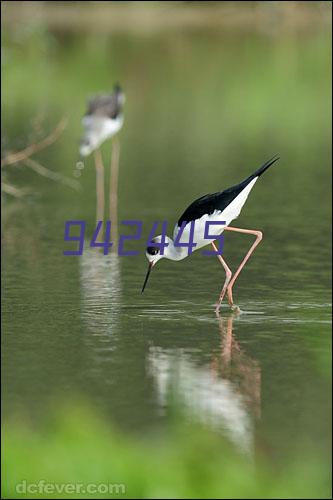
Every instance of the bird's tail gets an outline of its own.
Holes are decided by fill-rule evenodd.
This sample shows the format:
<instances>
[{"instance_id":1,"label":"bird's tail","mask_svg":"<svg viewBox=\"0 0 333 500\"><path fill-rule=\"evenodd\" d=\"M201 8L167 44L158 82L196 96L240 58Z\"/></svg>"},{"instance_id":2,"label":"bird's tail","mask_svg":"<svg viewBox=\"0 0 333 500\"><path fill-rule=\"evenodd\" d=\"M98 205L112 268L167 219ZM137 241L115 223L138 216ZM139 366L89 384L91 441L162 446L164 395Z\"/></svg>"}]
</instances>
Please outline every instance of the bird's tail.
<instances>
[{"instance_id":1,"label":"bird's tail","mask_svg":"<svg viewBox=\"0 0 333 500\"><path fill-rule=\"evenodd\" d=\"M274 156L274 157L269 160L252 174L247 180L251 180L262 175L269 167L273 165L276 161L280 159L281 158L277 155Z\"/></svg>"},{"instance_id":2,"label":"bird's tail","mask_svg":"<svg viewBox=\"0 0 333 500\"><path fill-rule=\"evenodd\" d=\"M235 187L239 190L241 190L245 188L252 180L257 178L262 175L265 171L279 159L279 155L275 155L274 157L269 160L252 174L238 185L236 186L231 188L229 189L234 190Z\"/></svg>"}]
</instances>

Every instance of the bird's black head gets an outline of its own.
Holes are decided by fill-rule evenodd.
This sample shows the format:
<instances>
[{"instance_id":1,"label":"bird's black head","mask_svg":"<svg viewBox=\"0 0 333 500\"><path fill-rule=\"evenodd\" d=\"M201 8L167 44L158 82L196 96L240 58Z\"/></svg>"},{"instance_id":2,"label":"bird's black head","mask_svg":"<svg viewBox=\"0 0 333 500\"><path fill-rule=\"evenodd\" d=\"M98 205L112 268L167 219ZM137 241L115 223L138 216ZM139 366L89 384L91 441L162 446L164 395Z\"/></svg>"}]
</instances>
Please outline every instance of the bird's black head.
<instances>
[{"instance_id":1,"label":"bird's black head","mask_svg":"<svg viewBox=\"0 0 333 500\"><path fill-rule=\"evenodd\" d=\"M152 269L156 263L161 257L159 254L160 249L158 247L154 246L148 246L146 249L146 256L149 262L147 273L144 282L141 294L144 290L148 281L149 276Z\"/></svg>"},{"instance_id":2,"label":"bird's black head","mask_svg":"<svg viewBox=\"0 0 333 500\"><path fill-rule=\"evenodd\" d=\"M152 240L152 244L147 247L146 248L146 256L149 262L148 268L145 280L142 288L142 292L143 292L147 283L150 273L152 269L160 259L161 259L166 256L165 255L161 255L161 250L159 246L155 246L154 243L156 244L161 243L162 239L162 236L157 236Z\"/></svg>"},{"instance_id":3,"label":"bird's black head","mask_svg":"<svg viewBox=\"0 0 333 500\"><path fill-rule=\"evenodd\" d=\"M156 256L159 252L159 248L154 246L148 246L146 249L146 253L151 256Z\"/></svg>"},{"instance_id":4,"label":"bird's black head","mask_svg":"<svg viewBox=\"0 0 333 500\"><path fill-rule=\"evenodd\" d=\"M89 155L94 149L94 145L92 141L91 142L91 138L86 135L86 136L81 139L80 142L79 151L80 155L80 159L82 162L82 158L83 158Z\"/></svg>"}]
</instances>

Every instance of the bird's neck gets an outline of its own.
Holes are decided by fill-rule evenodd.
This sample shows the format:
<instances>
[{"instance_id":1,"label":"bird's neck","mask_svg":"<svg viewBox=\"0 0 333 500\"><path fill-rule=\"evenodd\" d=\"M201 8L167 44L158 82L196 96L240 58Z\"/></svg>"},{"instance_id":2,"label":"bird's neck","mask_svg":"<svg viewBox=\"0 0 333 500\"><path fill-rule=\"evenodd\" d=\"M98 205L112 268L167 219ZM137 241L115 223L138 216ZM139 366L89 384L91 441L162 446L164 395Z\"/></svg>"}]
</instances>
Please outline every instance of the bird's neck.
<instances>
[{"instance_id":1,"label":"bird's neck","mask_svg":"<svg viewBox=\"0 0 333 500\"><path fill-rule=\"evenodd\" d=\"M175 246L173 240L170 238L168 238L168 242L169 244L164 250L164 256L169 259L174 261L181 260L188 256L188 248L184 247Z\"/></svg>"}]
</instances>

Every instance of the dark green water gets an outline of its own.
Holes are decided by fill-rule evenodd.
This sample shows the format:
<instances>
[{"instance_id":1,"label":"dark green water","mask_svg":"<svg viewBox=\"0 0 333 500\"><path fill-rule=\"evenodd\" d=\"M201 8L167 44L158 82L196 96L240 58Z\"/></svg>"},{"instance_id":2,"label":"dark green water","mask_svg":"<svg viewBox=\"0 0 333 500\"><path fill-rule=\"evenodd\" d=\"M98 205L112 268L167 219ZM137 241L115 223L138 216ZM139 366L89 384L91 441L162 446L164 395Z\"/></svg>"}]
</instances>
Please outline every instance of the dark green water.
<instances>
[{"instance_id":1,"label":"dark green water","mask_svg":"<svg viewBox=\"0 0 333 500\"><path fill-rule=\"evenodd\" d=\"M5 38L5 58L3 78L3 148L16 150L26 143L35 115L44 113L48 130L67 112L70 124L58 142L36 156L45 166L72 178L76 161L80 124L86 96L120 81L126 90L126 121L120 136L119 220L142 219L146 237L154 220L169 220L169 235L177 218L193 199L239 182L277 152L282 159L259 180L235 226L262 229L265 238L235 285L234 297L244 313L233 318L227 306L222 307L220 322L214 315L214 305L225 277L217 259L196 254L181 262L161 261L154 271L144 296L140 292L147 264L143 253L144 241L127 246L142 251L138 257L103 256L87 248L82 257L63 256L65 220L86 220L91 238L95 219L95 174L92 158L87 161L80 181L82 189L78 192L39 176L23 166L7 167L5 179L19 187L28 186L33 192L24 200L3 199L3 396L5 417L20 412L35 421L44 417L51 403L83 397L124 429L147 433L164 425L172 415L171 404L175 398L189 419L197 419L220 430L240 449L281 461L303 449L327 454L330 440L330 341L331 307L330 232L331 159L329 34L275 37L252 35L223 36L201 33L146 37L87 37L39 33L31 40ZM225 257L233 269L248 249L252 238L228 233L225 238ZM108 166L111 148L106 144L102 151ZM120 226L120 234L129 233Z\"/></svg>"}]
</instances>

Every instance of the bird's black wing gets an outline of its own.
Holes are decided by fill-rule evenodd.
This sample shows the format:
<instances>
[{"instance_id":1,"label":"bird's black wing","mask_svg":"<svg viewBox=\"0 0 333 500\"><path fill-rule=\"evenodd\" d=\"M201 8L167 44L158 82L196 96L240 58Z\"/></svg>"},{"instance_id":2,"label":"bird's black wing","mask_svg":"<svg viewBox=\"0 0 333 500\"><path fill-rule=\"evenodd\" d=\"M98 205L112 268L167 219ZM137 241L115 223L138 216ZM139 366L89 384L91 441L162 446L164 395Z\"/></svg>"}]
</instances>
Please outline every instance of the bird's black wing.
<instances>
[{"instance_id":1,"label":"bird's black wing","mask_svg":"<svg viewBox=\"0 0 333 500\"><path fill-rule=\"evenodd\" d=\"M206 214L210 215L216 210L223 211L242 191L253 179L263 174L273 163L279 159L279 158L275 156L242 182L223 191L203 196L196 200L187 208L178 221L178 227L180 227L184 221L187 223L200 218Z\"/></svg>"},{"instance_id":2,"label":"bird's black wing","mask_svg":"<svg viewBox=\"0 0 333 500\"><path fill-rule=\"evenodd\" d=\"M236 191L237 185L222 192L218 192L213 194L208 194L196 200L187 208L178 221L178 227L180 227L184 221L187 223L191 221L199 219L203 216L212 214L216 210L223 211L231 202L241 191L242 189Z\"/></svg>"}]
</instances>

